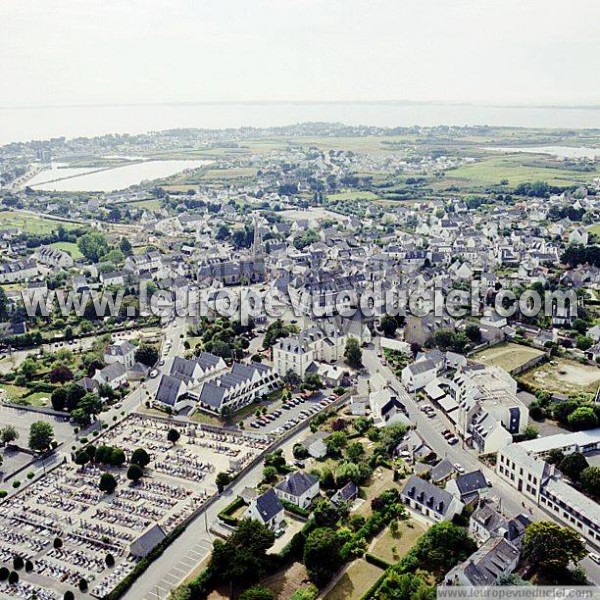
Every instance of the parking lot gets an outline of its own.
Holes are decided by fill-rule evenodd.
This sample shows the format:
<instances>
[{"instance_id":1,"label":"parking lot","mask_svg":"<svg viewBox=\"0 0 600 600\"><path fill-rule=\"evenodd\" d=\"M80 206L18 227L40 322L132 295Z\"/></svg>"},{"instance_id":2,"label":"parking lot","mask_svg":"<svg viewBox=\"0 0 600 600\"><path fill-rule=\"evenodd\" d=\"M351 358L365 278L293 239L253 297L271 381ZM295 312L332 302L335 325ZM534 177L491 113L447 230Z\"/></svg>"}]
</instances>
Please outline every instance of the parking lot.
<instances>
[{"instance_id":1,"label":"parking lot","mask_svg":"<svg viewBox=\"0 0 600 600\"><path fill-rule=\"evenodd\" d=\"M256 432L273 434L277 435L310 418L334 402L337 397L332 394L327 395L319 394L313 397L308 399L301 395L292 398L268 409L266 414L260 417L252 416L249 425Z\"/></svg>"},{"instance_id":2,"label":"parking lot","mask_svg":"<svg viewBox=\"0 0 600 600\"><path fill-rule=\"evenodd\" d=\"M135 485L126 478L127 464L120 468L106 467L90 463L82 468L70 463L59 467L3 502L0 520L0 565L12 569L14 557L18 556L33 563L32 571L20 570L20 584L0 583L0 594L21 598L60 599L66 590L73 590L79 598L78 585L83 578L87 583L91 594L100 597L106 594L133 569L137 559L132 553L132 546L158 524L167 534L189 517L216 491L215 474L222 470L239 470L265 448L266 442L251 435L207 430L198 424L176 424L181 436L175 446L167 441L167 432L174 425L166 421L133 415L96 442L123 449L128 457L136 448L145 448L151 458L144 477ZM98 489L99 477L106 471L112 472L118 483L116 491L109 496ZM109 553L114 559L114 566L106 566Z\"/></svg>"}]
</instances>

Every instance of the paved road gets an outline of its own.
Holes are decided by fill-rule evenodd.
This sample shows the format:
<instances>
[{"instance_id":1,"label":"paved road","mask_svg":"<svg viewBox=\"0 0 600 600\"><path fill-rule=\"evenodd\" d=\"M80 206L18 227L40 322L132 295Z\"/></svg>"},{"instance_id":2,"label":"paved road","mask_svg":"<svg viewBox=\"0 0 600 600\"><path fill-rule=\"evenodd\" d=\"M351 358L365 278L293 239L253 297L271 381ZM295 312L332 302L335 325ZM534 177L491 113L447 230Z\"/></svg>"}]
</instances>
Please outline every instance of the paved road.
<instances>
[{"instance_id":1,"label":"paved road","mask_svg":"<svg viewBox=\"0 0 600 600\"><path fill-rule=\"evenodd\" d=\"M467 471L481 469L486 477L492 482L492 496L497 499L504 513L510 517L523 513L528 514L533 521L555 519L539 507L532 503L516 490L498 477L495 471L491 469L478 460L478 456L475 451L457 444L453 447L447 442L440 432L446 429L454 429L451 421L437 409L435 418L430 419L420 410L414 395L410 395L412 401L407 403L407 410L410 418L416 426L418 432L433 450L441 457L447 458L454 463L460 463ZM371 373L379 372L390 382L393 387L402 385L389 368L381 365L381 359L377 357L376 350L367 349L363 351L363 363ZM600 585L600 567L588 558L581 562L593 584Z\"/></svg>"}]
</instances>

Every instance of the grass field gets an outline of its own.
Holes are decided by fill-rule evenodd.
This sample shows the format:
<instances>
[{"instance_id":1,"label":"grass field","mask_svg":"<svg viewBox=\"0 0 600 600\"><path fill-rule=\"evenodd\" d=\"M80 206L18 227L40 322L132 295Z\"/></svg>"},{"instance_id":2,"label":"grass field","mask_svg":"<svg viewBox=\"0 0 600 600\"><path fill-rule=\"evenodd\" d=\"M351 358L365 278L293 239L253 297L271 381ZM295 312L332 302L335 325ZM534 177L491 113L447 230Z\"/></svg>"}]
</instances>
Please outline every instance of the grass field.
<instances>
[{"instance_id":1,"label":"grass field","mask_svg":"<svg viewBox=\"0 0 600 600\"><path fill-rule=\"evenodd\" d=\"M209 169L204 175L204 179L224 179L241 178L256 177L256 169L247 167L240 167L238 168L214 169Z\"/></svg>"},{"instance_id":2,"label":"grass field","mask_svg":"<svg viewBox=\"0 0 600 600\"><path fill-rule=\"evenodd\" d=\"M383 570L369 563L364 559L360 559L351 563L345 572L336 584L325 596L325 600L358 600L377 580L382 575Z\"/></svg>"},{"instance_id":3,"label":"grass field","mask_svg":"<svg viewBox=\"0 0 600 600\"><path fill-rule=\"evenodd\" d=\"M501 180L507 179L510 186L515 186L521 183L539 181L546 181L549 185L564 186L587 182L600 174L598 167L596 167L596 172L581 172L560 168L537 166L529 166L536 158L547 161L547 157L535 155L514 154L488 158L447 171L444 180L444 184L455 182L472 186L483 187L495 184L499 184Z\"/></svg>"},{"instance_id":4,"label":"grass field","mask_svg":"<svg viewBox=\"0 0 600 600\"><path fill-rule=\"evenodd\" d=\"M588 231L593 234L597 236L600 236L600 223L597 223L593 225L589 227L588 226Z\"/></svg>"},{"instance_id":5,"label":"grass field","mask_svg":"<svg viewBox=\"0 0 600 600\"><path fill-rule=\"evenodd\" d=\"M337 192L337 193L328 195L327 198L329 201L344 200L379 200L379 198L374 192L368 191L353 190L351 191Z\"/></svg>"},{"instance_id":6,"label":"grass field","mask_svg":"<svg viewBox=\"0 0 600 600\"><path fill-rule=\"evenodd\" d=\"M547 363L528 371L520 376L519 379L537 388L552 392L565 393L574 393L583 392L594 393L600 384L600 368L594 366L584 365L568 359L556 358Z\"/></svg>"},{"instance_id":7,"label":"grass field","mask_svg":"<svg viewBox=\"0 0 600 600\"><path fill-rule=\"evenodd\" d=\"M394 563L401 559L413 546L416 542L426 530L424 525L414 520L402 521L399 526L398 534L394 537L389 529L386 529L382 535L376 539L370 551L374 555L390 563Z\"/></svg>"},{"instance_id":8,"label":"grass field","mask_svg":"<svg viewBox=\"0 0 600 600\"><path fill-rule=\"evenodd\" d=\"M470 357L472 360L486 365L497 365L509 372L521 366L530 360L543 354L543 351L530 347L512 343L503 343L480 351Z\"/></svg>"},{"instance_id":9,"label":"grass field","mask_svg":"<svg viewBox=\"0 0 600 600\"><path fill-rule=\"evenodd\" d=\"M79 249L76 243L68 242L56 242L50 245L64 251L68 253L74 260L76 260L83 257L83 255Z\"/></svg>"},{"instance_id":10,"label":"grass field","mask_svg":"<svg viewBox=\"0 0 600 600\"><path fill-rule=\"evenodd\" d=\"M0 211L0 228L6 228L15 227L27 233L36 234L47 234L57 229L61 224L65 230L71 229L82 226L74 223L56 221L35 216L28 214L23 214L13 211Z\"/></svg>"}]
</instances>

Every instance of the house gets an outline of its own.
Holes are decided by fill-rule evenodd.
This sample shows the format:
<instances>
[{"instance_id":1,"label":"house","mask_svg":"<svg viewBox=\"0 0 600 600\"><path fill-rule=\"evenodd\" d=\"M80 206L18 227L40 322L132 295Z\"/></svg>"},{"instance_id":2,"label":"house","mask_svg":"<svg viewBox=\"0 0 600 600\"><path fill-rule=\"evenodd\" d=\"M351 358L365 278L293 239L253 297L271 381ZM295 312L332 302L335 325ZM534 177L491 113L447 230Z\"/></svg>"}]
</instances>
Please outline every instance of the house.
<instances>
[{"instance_id":1,"label":"house","mask_svg":"<svg viewBox=\"0 0 600 600\"><path fill-rule=\"evenodd\" d=\"M589 237L588 231L582 227L576 227L569 235L568 239L568 243L572 245L582 245L587 246Z\"/></svg>"},{"instance_id":2,"label":"house","mask_svg":"<svg viewBox=\"0 0 600 600\"><path fill-rule=\"evenodd\" d=\"M300 470L290 474L281 482L275 488L275 492L280 499L288 501L301 508L305 508L310 505L313 499L319 494L320 488L319 478L313 475L308 474Z\"/></svg>"},{"instance_id":3,"label":"house","mask_svg":"<svg viewBox=\"0 0 600 600\"><path fill-rule=\"evenodd\" d=\"M327 446L326 441L331 434L327 432L318 431L303 440L300 444L305 448L311 457L316 458L324 458L327 454Z\"/></svg>"},{"instance_id":4,"label":"house","mask_svg":"<svg viewBox=\"0 0 600 600\"><path fill-rule=\"evenodd\" d=\"M478 501L480 497L485 496L488 491L488 483L481 469L475 471L463 474L447 482L445 489L456 497L462 502L467 505Z\"/></svg>"},{"instance_id":5,"label":"house","mask_svg":"<svg viewBox=\"0 0 600 600\"><path fill-rule=\"evenodd\" d=\"M278 529L282 524L284 517L284 508L274 489L271 488L251 502L245 513L245 517L251 518L259 521L272 530Z\"/></svg>"},{"instance_id":6,"label":"house","mask_svg":"<svg viewBox=\"0 0 600 600\"><path fill-rule=\"evenodd\" d=\"M441 484L447 481L455 474L456 470L452 462L448 459L443 459L431 469L430 475L430 479L433 483L437 484Z\"/></svg>"},{"instance_id":7,"label":"house","mask_svg":"<svg viewBox=\"0 0 600 600\"><path fill-rule=\"evenodd\" d=\"M531 522L529 518L523 514L519 514L512 519L508 519L501 514L491 500L483 499L471 515L469 519L469 535L480 545L493 537L503 537L520 549L524 538L526 528Z\"/></svg>"},{"instance_id":8,"label":"house","mask_svg":"<svg viewBox=\"0 0 600 600\"><path fill-rule=\"evenodd\" d=\"M399 399L399 395L392 388L388 387L369 393L369 404L371 416L376 427L382 427L388 425L399 424L410 425L411 423L406 415L406 408Z\"/></svg>"},{"instance_id":9,"label":"house","mask_svg":"<svg viewBox=\"0 0 600 600\"><path fill-rule=\"evenodd\" d=\"M338 490L336 492L331 498L331 502L336 506L342 502L352 502L358 497L359 489L353 482L348 482L345 486Z\"/></svg>"},{"instance_id":10,"label":"house","mask_svg":"<svg viewBox=\"0 0 600 600\"><path fill-rule=\"evenodd\" d=\"M435 362L430 359L421 359L409 365L402 369L401 378L403 384L409 392L413 392L422 389L436 378L439 370Z\"/></svg>"},{"instance_id":11,"label":"house","mask_svg":"<svg viewBox=\"0 0 600 600\"><path fill-rule=\"evenodd\" d=\"M125 278L123 272L117 271L110 271L108 272L101 272L99 276L99 280L105 287L112 286L123 286L125 283Z\"/></svg>"},{"instance_id":12,"label":"house","mask_svg":"<svg viewBox=\"0 0 600 600\"><path fill-rule=\"evenodd\" d=\"M104 353L104 362L108 365L118 362L124 366L127 371L132 368L135 362L135 347L128 340L119 340L109 346Z\"/></svg>"},{"instance_id":13,"label":"house","mask_svg":"<svg viewBox=\"0 0 600 600\"><path fill-rule=\"evenodd\" d=\"M7 263L0 264L0 284L7 284L27 281L32 278L38 275L38 267L35 261L30 259L14 261Z\"/></svg>"},{"instance_id":14,"label":"house","mask_svg":"<svg viewBox=\"0 0 600 600\"><path fill-rule=\"evenodd\" d=\"M126 376L127 372L126 368L120 362L116 362L106 366L102 369L97 369L93 377L100 385L109 385L112 389L116 389L126 384L127 380Z\"/></svg>"},{"instance_id":15,"label":"house","mask_svg":"<svg viewBox=\"0 0 600 600\"><path fill-rule=\"evenodd\" d=\"M500 576L512 573L518 564L520 552L512 543L503 538L490 538L464 562L459 564L447 573L444 579L444 585L475 586L490 586L496 584Z\"/></svg>"},{"instance_id":16,"label":"house","mask_svg":"<svg viewBox=\"0 0 600 600\"><path fill-rule=\"evenodd\" d=\"M448 492L427 481L413 474L407 481L401 493L401 497L404 503L414 510L419 512L428 518L436 522L445 521L449 521L462 512L464 505L457 499Z\"/></svg>"},{"instance_id":17,"label":"house","mask_svg":"<svg viewBox=\"0 0 600 600\"><path fill-rule=\"evenodd\" d=\"M39 263L54 269L69 268L73 266L74 262L71 256L66 252L52 246L41 246L36 253L36 257Z\"/></svg>"}]
</instances>

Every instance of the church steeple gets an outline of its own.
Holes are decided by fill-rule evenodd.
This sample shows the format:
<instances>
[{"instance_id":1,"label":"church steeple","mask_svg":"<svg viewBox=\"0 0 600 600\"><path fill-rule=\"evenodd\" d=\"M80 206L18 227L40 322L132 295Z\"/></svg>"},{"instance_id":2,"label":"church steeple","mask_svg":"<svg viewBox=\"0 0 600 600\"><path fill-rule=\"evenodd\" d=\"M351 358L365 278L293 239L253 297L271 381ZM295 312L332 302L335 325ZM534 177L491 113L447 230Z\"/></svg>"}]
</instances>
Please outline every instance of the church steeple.
<instances>
[{"instance_id":1,"label":"church steeple","mask_svg":"<svg viewBox=\"0 0 600 600\"><path fill-rule=\"evenodd\" d=\"M259 255L263 253L263 247L262 238L258 221L258 215L255 211L253 214L253 222L254 232L253 241L251 249L252 254L255 256Z\"/></svg>"}]
</instances>

